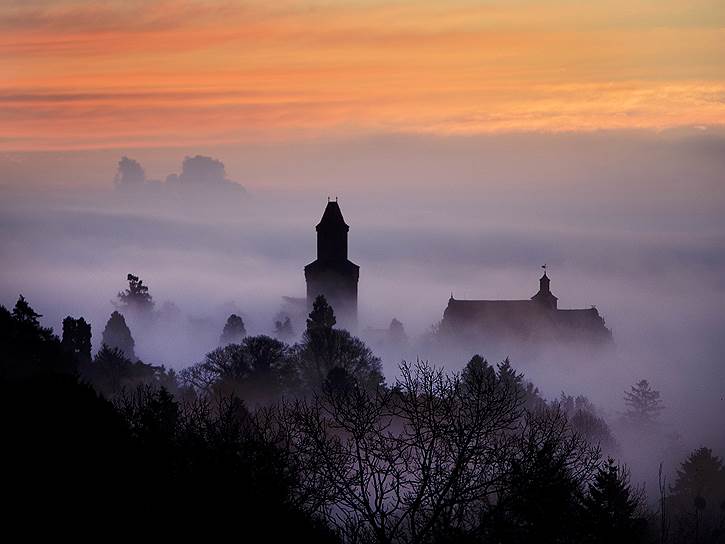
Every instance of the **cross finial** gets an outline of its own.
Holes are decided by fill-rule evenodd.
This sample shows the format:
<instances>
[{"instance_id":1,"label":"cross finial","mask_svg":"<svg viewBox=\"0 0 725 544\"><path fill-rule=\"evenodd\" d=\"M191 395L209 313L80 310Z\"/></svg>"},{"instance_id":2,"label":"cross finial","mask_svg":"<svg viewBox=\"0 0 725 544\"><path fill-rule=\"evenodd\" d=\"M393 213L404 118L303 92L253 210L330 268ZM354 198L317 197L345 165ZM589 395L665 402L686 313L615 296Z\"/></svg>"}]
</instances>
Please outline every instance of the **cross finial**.
<instances>
[{"instance_id":1,"label":"cross finial","mask_svg":"<svg viewBox=\"0 0 725 544\"><path fill-rule=\"evenodd\" d=\"M540 267L546 272L547 266L548 265L544 264Z\"/></svg>"},{"instance_id":2,"label":"cross finial","mask_svg":"<svg viewBox=\"0 0 725 544\"><path fill-rule=\"evenodd\" d=\"M329 195L328 195L327 199L328 197L328 204L331 200L331 199Z\"/></svg>"}]
</instances>

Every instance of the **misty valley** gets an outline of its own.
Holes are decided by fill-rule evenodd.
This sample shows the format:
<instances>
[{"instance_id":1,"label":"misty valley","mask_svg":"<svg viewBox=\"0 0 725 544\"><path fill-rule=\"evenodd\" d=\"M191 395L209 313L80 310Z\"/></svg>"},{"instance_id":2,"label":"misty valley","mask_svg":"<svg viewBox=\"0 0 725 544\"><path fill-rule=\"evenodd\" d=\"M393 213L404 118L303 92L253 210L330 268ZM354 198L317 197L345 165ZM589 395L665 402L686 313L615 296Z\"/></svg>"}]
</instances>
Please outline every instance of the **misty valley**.
<instances>
[{"instance_id":1,"label":"misty valley","mask_svg":"<svg viewBox=\"0 0 725 544\"><path fill-rule=\"evenodd\" d=\"M557 282L556 266L539 265L538 290L522 299L474 299L454 293L433 301L409 332L404 306L374 297L364 285L381 264L357 265L347 255L364 255L347 236L362 227L348 225L337 198L328 198L316 230L317 259L304 266L306 296L299 296L281 279L271 291L241 309L237 303L208 304L207 316L194 315L181 308L205 306L184 294L186 305L159 300L138 269L126 274L126 286L107 305L100 300L68 303L93 315L65 315L56 293L52 320L61 320L57 335L31 296L0 307L1 364L4 489L17 498L14 508L29 501L71 521L78 515L106 524L130 517L157 526L160 516L186 516L182 525L199 530L212 518L217 529L238 527L251 542L440 543L448 542L715 543L725 539L725 474L722 412L683 427L685 416L673 417L672 399L656 385L667 378L655 365L635 366L632 358L647 352L628 343L626 321L607 321L597 307L568 309L558 302L576 282ZM152 200L173 201L176 211L207 206L222 215L261 206L255 221L264 222L270 212L227 176L222 162L199 155L185 159L182 174L160 182L147 180L141 164L125 157L119 162L110 209L118 213L137 199L159 212ZM185 226L203 247L215 235L203 225ZM215 291L214 281L203 281L198 300ZM79 496L70 509L61 496L70 488ZM285 255L276 260L276 267L302 267ZM616 317L608 290L595 292ZM97 221L79 210L71 211L87 227ZM67 291L73 298L97 286L75 286ZM81 240L107 236L101 231L82 231ZM149 254L168 243L159 238L148 246ZM51 216L49 221L72 231L65 219ZM68 242L69 252L83 262L84 256ZM420 295L441 289L428 283ZM89 260L99 275L108 270ZM689 413L703 414L706 403Z\"/></svg>"},{"instance_id":2,"label":"misty valley","mask_svg":"<svg viewBox=\"0 0 725 544\"><path fill-rule=\"evenodd\" d=\"M0 484L2 541L233 541L267 544L725 544L725 1L719 0L66 0L0 0Z\"/></svg>"}]
</instances>

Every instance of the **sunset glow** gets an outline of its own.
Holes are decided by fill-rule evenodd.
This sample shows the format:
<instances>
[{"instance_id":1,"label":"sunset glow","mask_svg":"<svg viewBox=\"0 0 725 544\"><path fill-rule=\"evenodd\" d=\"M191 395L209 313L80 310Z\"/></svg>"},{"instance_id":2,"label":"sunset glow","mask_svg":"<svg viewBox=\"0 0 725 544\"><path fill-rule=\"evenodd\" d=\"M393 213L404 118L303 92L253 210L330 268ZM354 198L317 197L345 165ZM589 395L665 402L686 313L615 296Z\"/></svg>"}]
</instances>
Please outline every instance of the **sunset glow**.
<instances>
[{"instance_id":1,"label":"sunset glow","mask_svg":"<svg viewBox=\"0 0 725 544\"><path fill-rule=\"evenodd\" d=\"M603 3L578 3L565 1L341 2L83 2L9 2L0 7L0 150L80 149L125 146L148 147L222 143L393 132L456 134L520 131L567 131L725 125L725 9L719 1L618 1Z\"/></svg>"}]
</instances>

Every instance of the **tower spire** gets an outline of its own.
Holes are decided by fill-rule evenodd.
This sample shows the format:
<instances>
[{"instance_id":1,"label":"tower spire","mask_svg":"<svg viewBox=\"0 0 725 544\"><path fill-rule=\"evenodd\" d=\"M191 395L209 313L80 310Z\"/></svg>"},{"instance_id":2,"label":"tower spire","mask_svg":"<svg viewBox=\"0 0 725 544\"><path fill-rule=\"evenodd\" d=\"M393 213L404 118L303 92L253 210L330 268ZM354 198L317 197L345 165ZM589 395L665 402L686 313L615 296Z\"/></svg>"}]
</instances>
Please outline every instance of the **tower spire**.
<instances>
[{"instance_id":1,"label":"tower spire","mask_svg":"<svg viewBox=\"0 0 725 544\"><path fill-rule=\"evenodd\" d=\"M316 225L317 239L317 259L305 267L305 276L307 284L307 303L310 308L318 295L324 295L338 317L338 322L347 328L355 327L357 312L357 290L359 275L359 267L348 260L348 235L349 227L345 222L336 197L334 201L330 195L320 222Z\"/></svg>"},{"instance_id":2,"label":"tower spire","mask_svg":"<svg viewBox=\"0 0 725 544\"><path fill-rule=\"evenodd\" d=\"M544 271L544 272L539 281L540 285L539 290L532 298L532 300L536 301L549 308L556 309L557 305L557 297L552 294L550 288L550 280L547 274L547 265L543 264L541 267Z\"/></svg>"}]
</instances>

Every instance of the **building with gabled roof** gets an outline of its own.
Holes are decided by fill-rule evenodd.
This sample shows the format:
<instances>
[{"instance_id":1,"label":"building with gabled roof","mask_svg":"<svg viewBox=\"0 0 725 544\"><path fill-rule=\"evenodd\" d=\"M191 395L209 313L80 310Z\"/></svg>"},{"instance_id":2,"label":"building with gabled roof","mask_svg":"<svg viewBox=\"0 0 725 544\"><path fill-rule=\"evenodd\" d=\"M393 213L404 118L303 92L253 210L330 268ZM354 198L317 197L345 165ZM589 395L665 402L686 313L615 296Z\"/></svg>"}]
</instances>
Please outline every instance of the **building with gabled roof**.
<instances>
[{"instance_id":1,"label":"building with gabled roof","mask_svg":"<svg viewBox=\"0 0 725 544\"><path fill-rule=\"evenodd\" d=\"M457 300L451 295L444 313L440 328L442 334L472 339L509 339L536 342L547 341L562 342L609 343L613 340L611 333L595 306L588 309L558 309L558 298L550 291L550 280L545 271L540 280L539 291L529 299L515 300Z\"/></svg>"}]
</instances>

